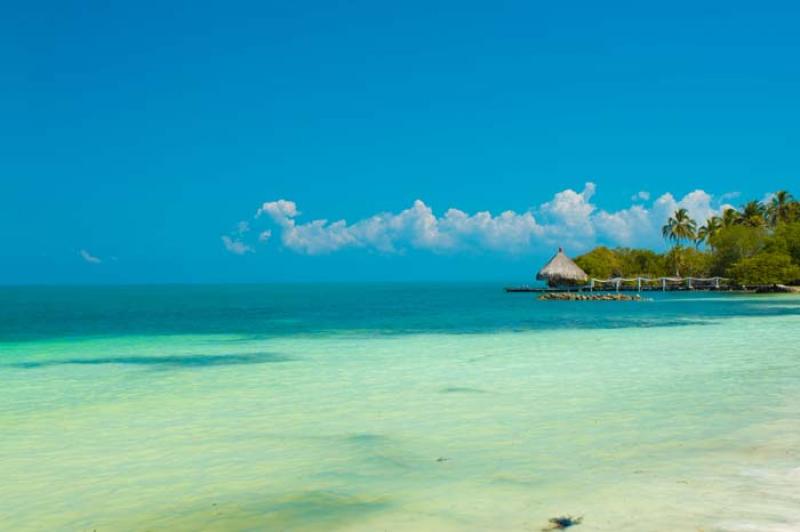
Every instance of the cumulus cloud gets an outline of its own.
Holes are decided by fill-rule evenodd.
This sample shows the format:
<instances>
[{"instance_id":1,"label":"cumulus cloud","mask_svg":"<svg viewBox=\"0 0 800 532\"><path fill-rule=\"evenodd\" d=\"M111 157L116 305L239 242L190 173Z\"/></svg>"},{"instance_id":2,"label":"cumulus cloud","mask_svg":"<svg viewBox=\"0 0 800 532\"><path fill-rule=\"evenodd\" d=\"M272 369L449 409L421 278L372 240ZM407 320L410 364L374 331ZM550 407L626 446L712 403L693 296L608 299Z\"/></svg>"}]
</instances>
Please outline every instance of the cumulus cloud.
<instances>
[{"instance_id":1,"label":"cumulus cloud","mask_svg":"<svg viewBox=\"0 0 800 532\"><path fill-rule=\"evenodd\" d=\"M448 209L442 217L437 217L429 206L419 199L411 207L398 213L380 213L351 224L344 220L329 222L323 218L299 225L294 218L299 215L295 202L280 200L265 203L258 212L267 214L281 229L281 240L284 246L301 253L312 254L327 253L348 247L369 248L384 252L399 252L405 246L441 252L470 247L493 249L518 250L527 247L533 237L541 234L542 230L531 212L519 214L509 210L495 216L487 211L478 212L472 215L458 209Z\"/></svg>"},{"instance_id":2,"label":"cumulus cloud","mask_svg":"<svg viewBox=\"0 0 800 532\"><path fill-rule=\"evenodd\" d=\"M236 240L227 235L223 235L221 238L225 247L227 251L237 255L243 255L250 252L253 252L253 248L240 240Z\"/></svg>"},{"instance_id":3,"label":"cumulus cloud","mask_svg":"<svg viewBox=\"0 0 800 532\"><path fill-rule=\"evenodd\" d=\"M640 201L649 201L650 199L650 193L647 191L639 191L638 193L634 194L631 198L631 200L635 202Z\"/></svg>"},{"instance_id":4,"label":"cumulus cloud","mask_svg":"<svg viewBox=\"0 0 800 532\"><path fill-rule=\"evenodd\" d=\"M634 205L615 211L600 210L593 202L597 187L589 181L580 191L567 189L555 194L551 200L524 212L506 211L496 214L486 211L470 213L452 207L439 216L421 199L408 208L397 212L382 212L350 223L344 219L332 221L320 218L301 222L301 213L294 201L283 199L262 203L253 220L269 223L276 227L281 245L298 253L312 255L331 253L342 249L357 248L386 253L401 253L407 249L420 249L440 253L487 250L508 253L519 253L542 247L567 246L572 252L580 252L599 243L627 246L654 246L661 242L660 227L677 208L685 208L699 224L725 207L703 190L695 190L678 199L668 192L650 202L650 193L643 191L634 196ZM254 251L243 239L251 227L240 224L238 232L222 239L228 250L239 255ZM259 232L258 241L269 241L273 230L267 229Z\"/></svg>"},{"instance_id":5,"label":"cumulus cloud","mask_svg":"<svg viewBox=\"0 0 800 532\"><path fill-rule=\"evenodd\" d=\"M281 200L264 203L261 208L259 208L256 214L256 218L260 217L262 214L266 214L270 216L274 219L289 219L297 216L301 213L297 210L295 202L281 199Z\"/></svg>"},{"instance_id":6,"label":"cumulus cloud","mask_svg":"<svg viewBox=\"0 0 800 532\"><path fill-rule=\"evenodd\" d=\"M640 205L636 205L611 213L601 210L593 217L592 222L600 235L615 244L623 246L630 246L646 244L647 237L657 235L654 225L660 223L656 221L652 211Z\"/></svg>"},{"instance_id":7,"label":"cumulus cloud","mask_svg":"<svg viewBox=\"0 0 800 532\"><path fill-rule=\"evenodd\" d=\"M82 248L79 252L80 257L85 261L89 263L96 264L102 263L101 259L93 255L86 250Z\"/></svg>"},{"instance_id":8,"label":"cumulus cloud","mask_svg":"<svg viewBox=\"0 0 800 532\"><path fill-rule=\"evenodd\" d=\"M556 194L552 200L541 205L540 210L545 221L545 225L542 232L543 236L547 236L549 241L556 241L560 244L572 248L584 246L586 242L594 239L596 231L592 219L597 206L590 202L596 191L595 183L587 182L580 193L569 188Z\"/></svg>"},{"instance_id":9,"label":"cumulus cloud","mask_svg":"<svg viewBox=\"0 0 800 532\"><path fill-rule=\"evenodd\" d=\"M725 205L720 205L710 194L698 189L687 194L680 199L676 199L671 193L666 193L658 197L649 208L639 204L613 212L599 211L593 220L602 239L612 244L624 246L657 246L661 240L661 227L672 214L679 208L686 208L690 216L700 224L704 223L710 217L721 213Z\"/></svg>"},{"instance_id":10,"label":"cumulus cloud","mask_svg":"<svg viewBox=\"0 0 800 532\"><path fill-rule=\"evenodd\" d=\"M244 242L245 235L251 231L250 221L243 220L237 223L234 229L227 235L223 235L221 239L226 250L231 253L238 255L244 255L248 253L254 252L253 247Z\"/></svg>"},{"instance_id":11,"label":"cumulus cloud","mask_svg":"<svg viewBox=\"0 0 800 532\"><path fill-rule=\"evenodd\" d=\"M691 217L697 221L702 223L710 217L719 213L719 208L715 208L712 204L713 200L712 196L704 191L699 189L686 194L682 199L676 200L671 193L664 194L656 200L653 208L657 220L666 220L676 210L680 208L685 208Z\"/></svg>"}]
</instances>

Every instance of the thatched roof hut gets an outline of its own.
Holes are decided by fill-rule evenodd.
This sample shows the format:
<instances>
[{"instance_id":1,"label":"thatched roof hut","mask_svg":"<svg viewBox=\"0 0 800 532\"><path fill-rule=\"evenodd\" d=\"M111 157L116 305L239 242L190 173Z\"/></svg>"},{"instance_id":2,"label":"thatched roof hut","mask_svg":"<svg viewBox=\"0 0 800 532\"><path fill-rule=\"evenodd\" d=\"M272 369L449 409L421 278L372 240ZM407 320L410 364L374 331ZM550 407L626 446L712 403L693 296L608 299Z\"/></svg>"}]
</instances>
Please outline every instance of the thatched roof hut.
<instances>
[{"instance_id":1,"label":"thatched roof hut","mask_svg":"<svg viewBox=\"0 0 800 532\"><path fill-rule=\"evenodd\" d=\"M569 285L584 284L589 280L589 276L574 262L564 254L563 249L559 248L557 254L551 258L549 262L537 273L536 279L547 281L550 286Z\"/></svg>"}]
</instances>

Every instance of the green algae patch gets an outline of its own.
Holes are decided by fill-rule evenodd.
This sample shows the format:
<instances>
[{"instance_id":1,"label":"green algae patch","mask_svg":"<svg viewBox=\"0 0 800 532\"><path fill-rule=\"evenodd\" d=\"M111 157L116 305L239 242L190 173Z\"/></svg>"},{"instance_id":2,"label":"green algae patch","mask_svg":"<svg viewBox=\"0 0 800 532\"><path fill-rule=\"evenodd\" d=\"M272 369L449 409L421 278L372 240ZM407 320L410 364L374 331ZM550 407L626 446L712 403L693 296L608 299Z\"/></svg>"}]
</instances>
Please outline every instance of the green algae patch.
<instances>
[{"instance_id":1,"label":"green algae patch","mask_svg":"<svg viewBox=\"0 0 800 532\"><path fill-rule=\"evenodd\" d=\"M283 500L277 501L268 507L260 524L268 529L319 530L337 528L362 519L370 514L387 509L390 505L386 499L346 495L323 491L313 491L291 496Z\"/></svg>"},{"instance_id":2,"label":"green algae patch","mask_svg":"<svg viewBox=\"0 0 800 532\"><path fill-rule=\"evenodd\" d=\"M482 394L487 393L486 391L478 388L466 387L447 387L440 390L440 393L447 394Z\"/></svg>"},{"instance_id":3,"label":"green algae patch","mask_svg":"<svg viewBox=\"0 0 800 532\"><path fill-rule=\"evenodd\" d=\"M132 528L155 531L183 529L188 530L220 531L227 530L272 530L315 531L332 530L349 527L359 521L364 521L392 506L386 498L376 498L338 493L331 491L315 490L281 496L268 500L210 502L199 507L194 505L189 509L174 509L161 516L140 521Z\"/></svg>"}]
</instances>

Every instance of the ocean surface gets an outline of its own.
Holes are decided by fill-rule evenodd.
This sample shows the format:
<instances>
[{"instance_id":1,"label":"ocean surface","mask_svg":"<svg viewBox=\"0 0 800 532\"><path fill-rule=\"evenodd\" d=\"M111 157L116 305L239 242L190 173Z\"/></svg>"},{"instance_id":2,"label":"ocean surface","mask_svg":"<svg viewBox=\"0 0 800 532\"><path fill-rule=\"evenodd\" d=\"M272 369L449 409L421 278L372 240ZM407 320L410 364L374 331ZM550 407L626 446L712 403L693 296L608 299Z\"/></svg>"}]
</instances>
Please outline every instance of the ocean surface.
<instances>
[{"instance_id":1,"label":"ocean surface","mask_svg":"<svg viewBox=\"0 0 800 532\"><path fill-rule=\"evenodd\" d=\"M495 284L321 285L64 287L0 287L0 530L174 530L539 531L556 515L584 516L576 531L800 531L800 297L712 293L651 293L644 302L540 302L531 294L506 294Z\"/></svg>"}]
</instances>

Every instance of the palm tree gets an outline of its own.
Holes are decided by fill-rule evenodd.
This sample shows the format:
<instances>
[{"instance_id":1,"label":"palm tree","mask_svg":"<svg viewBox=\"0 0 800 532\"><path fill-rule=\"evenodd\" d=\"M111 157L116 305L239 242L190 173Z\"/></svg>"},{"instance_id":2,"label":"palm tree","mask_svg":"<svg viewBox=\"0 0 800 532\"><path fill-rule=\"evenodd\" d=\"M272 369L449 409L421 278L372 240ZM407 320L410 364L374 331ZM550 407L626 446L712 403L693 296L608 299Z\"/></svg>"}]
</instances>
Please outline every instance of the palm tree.
<instances>
[{"instance_id":1,"label":"palm tree","mask_svg":"<svg viewBox=\"0 0 800 532\"><path fill-rule=\"evenodd\" d=\"M673 248L669 255L671 256L670 262L674 265L676 276L680 276L680 269L682 262L682 252L680 244L683 240L690 241L695 240L696 234L696 222L689 216L688 211L684 208L677 209L673 216L668 218L667 222L662 228L662 235L665 239L673 242Z\"/></svg>"},{"instance_id":2,"label":"palm tree","mask_svg":"<svg viewBox=\"0 0 800 532\"><path fill-rule=\"evenodd\" d=\"M705 243L709 244L713 248L712 242L715 237L723 227L723 220L718 216L712 216L707 220L705 225L699 228L696 239L696 244Z\"/></svg>"},{"instance_id":3,"label":"palm tree","mask_svg":"<svg viewBox=\"0 0 800 532\"><path fill-rule=\"evenodd\" d=\"M679 245L683 240L690 241L695 240L697 226L695 221L689 216L688 212L685 208L681 208L675 211L674 215L667 220L667 224L662 227L662 236L667 240L672 241L675 245Z\"/></svg>"},{"instance_id":4,"label":"palm tree","mask_svg":"<svg viewBox=\"0 0 800 532\"><path fill-rule=\"evenodd\" d=\"M761 227L766 224L765 211L764 206L758 201L753 201L746 203L742 208L740 223L751 227Z\"/></svg>"},{"instance_id":5,"label":"palm tree","mask_svg":"<svg viewBox=\"0 0 800 532\"><path fill-rule=\"evenodd\" d=\"M767 215L769 223L773 227L779 223L784 223L790 220L793 202L794 203L792 195L787 190L782 190L775 193L772 198L770 204L767 208Z\"/></svg>"},{"instance_id":6,"label":"palm tree","mask_svg":"<svg viewBox=\"0 0 800 532\"><path fill-rule=\"evenodd\" d=\"M734 207L730 207L725 209L722 216L722 227L730 227L738 224L741 217L741 215Z\"/></svg>"},{"instance_id":7,"label":"palm tree","mask_svg":"<svg viewBox=\"0 0 800 532\"><path fill-rule=\"evenodd\" d=\"M792 201L788 206L787 211L787 222L800 222L800 202L796 201Z\"/></svg>"}]
</instances>

